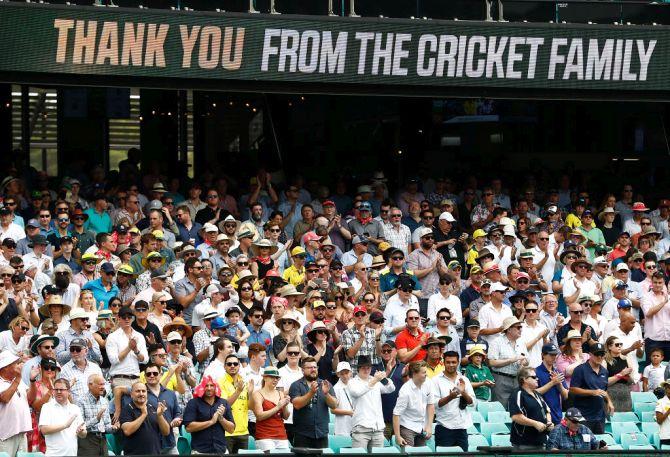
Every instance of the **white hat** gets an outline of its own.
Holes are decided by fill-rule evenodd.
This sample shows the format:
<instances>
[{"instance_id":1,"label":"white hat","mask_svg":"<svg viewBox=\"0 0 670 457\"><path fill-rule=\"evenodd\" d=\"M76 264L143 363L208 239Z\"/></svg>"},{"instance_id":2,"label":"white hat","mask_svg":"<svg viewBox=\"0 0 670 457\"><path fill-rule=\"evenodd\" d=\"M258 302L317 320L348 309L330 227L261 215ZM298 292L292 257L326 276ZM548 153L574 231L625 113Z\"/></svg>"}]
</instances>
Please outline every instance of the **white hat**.
<instances>
[{"instance_id":1,"label":"white hat","mask_svg":"<svg viewBox=\"0 0 670 457\"><path fill-rule=\"evenodd\" d=\"M509 289L500 282L493 282L491 286L491 292L499 291L504 292L505 292Z\"/></svg>"},{"instance_id":2,"label":"white hat","mask_svg":"<svg viewBox=\"0 0 670 457\"><path fill-rule=\"evenodd\" d=\"M413 235L412 240L415 243L419 243L422 237L427 235L431 235L434 231L432 229L428 227L422 226L423 227L419 227L414 231Z\"/></svg>"},{"instance_id":3,"label":"white hat","mask_svg":"<svg viewBox=\"0 0 670 457\"><path fill-rule=\"evenodd\" d=\"M219 231L217 227L214 225L210 223L205 223L203 226L204 233L205 232L217 232Z\"/></svg>"},{"instance_id":4,"label":"white hat","mask_svg":"<svg viewBox=\"0 0 670 457\"><path fill-rule=\"evenodd\" d=\"M217 243L221 241L231 241L231 238L226 235L227 234L222 233L217 236L216 241Z\"/></svg>"},{"instance_id":5,"label":"white hat","mask_svg":"<svg viewBox=\"0 0 670 457\"><path fill-rule=\"evenodd\" d=\"M206 288L205 293L205 294L207 298L211 298L213 295L214 294L221 291L219 287L215 284L211 284Z\"/></svg>"},{"instance_id":6,"label":"white hat","mask_svg":"<svg viewBox=\"0 0 670 457\"><path fill-rule=\"evenodd\" d=\"M624 262L617 264L616 270L617 272L620 271L629 271L629 269L626 263Z\"/></svg>"},{"instance_id":7,"label":"white hat","mask_svg":"<svg viewBox=\"0 0 670 457\"><path fill-rule=\"evenodd\" d=\"M504 225L503 228L503 235L506 236L516 237L516 235L515 230L513 225Z\"/></svg>"},{"instance_id":8,"label":"white hat","mask_svg":"<svg viewBox=\"0 0 670 457\"><path fill-rule=\"evenodd\" d=\"M70 311L69 318L71 322L74 319L89 318L89 315L81 308L76 308Z\"/></svg>"},{"instance_id":9,"label":"white hat","mask_svg":"<svg viewBox=\"0 0 670 457\"><path fill-rule=\"evenodd\" d=\"M439 217L439 220L445 220L448 222L456 222L455 218L453 216L450 212L444 211L446 212L442 212Z\"/></svg>"},{"instance_id":10,"label":"white hat","mask_svg":"<svg viewBox=\"0 0 670 457\"><path fill-rule=\"evenodd\" d=\"M217 310L211 307L207 309L206 309L203 315L202 319L213 319L219 316L219 314Z\"/></svg>"},{"instance_id":11,"label":"white hat","mask_svg":"<svg viewBox=\"0 0 670 457\"><path fill-rule=\"evenodd\" d=\"M168 341L172 341L177 340L182 341L182 337L181 336L178 332L174 331L171 331L167 336L166 340Z\"/></svg>"},{"instance_id":12,"label":"white hat","mask_svg":"<svg viewBox=\"0 0 670 457\"><path fill-rule=\"evenodd\" d=\"M345 370L352 371L349 363L345 361L341 362L339 362L336 369L336 373L340 373L340 372Z\"/></svg>"},{"instance_id":13,"label":"white hat","mask_svg":"<svg viewBox=\"0 0 670 457\"><path fill-rule=\"evenodd\" d=\"M595 258L593 262L593 265L602 264L609 264L605 256L599 256Z\"/></svg>"},{"instance_id":14,"label":"white hat","mask_svg":"<svg viewBox=\"0 0 670 457\"><path fill-rule=\"evenodd\" d=\"M3 351L0 355L0 369L4 368L14 363L19 360L19 357L16 355L11 351Z\"/></svg>"},{"instance_id":15,"label":"white hat","mask_svg":"<svg viewBox=\"0 0 670 457\"><path fill-rule=\"evenodd\" d=\"M514 227L516 226L516 222L512 219L508 217L501 217L498 225L501 226L509 226Z\"/></svg>"}]
</instances>

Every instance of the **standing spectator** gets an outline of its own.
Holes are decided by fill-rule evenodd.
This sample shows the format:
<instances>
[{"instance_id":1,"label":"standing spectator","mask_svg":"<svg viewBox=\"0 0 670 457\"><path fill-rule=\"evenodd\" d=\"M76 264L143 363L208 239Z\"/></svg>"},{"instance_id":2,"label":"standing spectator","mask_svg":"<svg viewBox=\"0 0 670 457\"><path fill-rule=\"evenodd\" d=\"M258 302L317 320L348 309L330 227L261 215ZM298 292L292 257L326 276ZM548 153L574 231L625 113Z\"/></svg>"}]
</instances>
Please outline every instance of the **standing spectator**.
<instances>
[{"instance_id":1,"label":"standing spectator","mask_svg":"<svg viewBox=\"0 0 670 457\"><path fill-rule=\"evenodd\" d=\"M32 430L30 410L27 399L27 393L28 387L21 381L22 360L10 351L3 351L0 355L0 416L3 425L0 429L0 452L7 452L10 457L15 457L17 453L27 451L26 442L26 433Z\"/></svg>"},{"instance_id":2,"label":"standing spectator","mask_svg":"<svg viewBox=\"0 0 670 457\"><path fill-rule=\"evenodd\" d=\"M93 374L88 377L87 384L88 391L76 403L82 414L82 419L87 431L86 436L78 439L77 455L81 457L90 456L105 457L109 454L105 434L112 433L118 429L118 423L112 425L109 412L109 404L105 396L105 380L102 375Z\"/></svg>"},{"instance_id":3,"label":"standing spectator","mask_svg":"<svg viewBox=\"0 0 670 457\"><path fill-rule=\"evenodd\" d=\"M61 378L53 382L53 398L42 407L39 424L40 431L45 437L47 456L77 456L77 438L86 438L87 431L80 408L69 401L70 383L66 380Z\"/></svg>"},{"instance_id":4,"label":"standing spectator","mask_svg":"<svg viewBox=\"0 0 670 457\"><path fill-rule=\"evenodd\" d=\"M372 362L369 356L361 355L357 359L358 375L348 383L348 389L353 401L352 434L352 447L359 447L370 451L374 447L384 447L384 419L377 413L382 409L381 394L387 394L395 391L395 386L387 379L385 370L378 371L371 377Z\"/></svg>"},{"instance_id":5,"label":"standing spectator","mask_svg":"<svg viewBox=\"0 0 670 457\"><path fill-rule=\"evenodd\" d=\"M192 320L193 308L205 298L203 294L203 289L208 283L205 278L202 278L202 264L198 258L189 258L185 263L184 269L186 276L175 283L175 298L184 309L183 317L190 326Z\"/></svg>"},{"instance_id":6,"label":"standing spectator","mask_svg":"<svg viewBox=\"0 0 670 457\"><path fill-rule=\"evenodd\" d=\"M336 374L339 380L333 387L338 403L338 408L331 410L335 416L334 434L342 436L350 436L352 431L352 420L354 413L354 408L352 399L348 389L352 374L351 365L347 362L339 362L336 368Z\"/></svg>"},{"instance_id":7,"label":"standing spectator","mask_svg":"<svg viewBox=\"0 0 670 457\"><path fill-rule=\"evenodd\" d=\"M567 335L572 330L578 331L582 338L582 349L584 353L588 353L592 344L596 343L596 331L582 321L584 313L582 305L578 303L571 303L569 307L570 320L559 329L557 333L557 338L559 347L563 347L563 345L567 344ZM585 414L583 409L581 413Z\"/></svg>"},{"instance_id":8,"label":"standing spectator","mask_svg":"<svg viewBox=\"0 0 670 457\"><path fill-rule=\"evenodd\" d=\"M401 446L423 446L432 435L432 425L435 413L435 408L431 382L427 378L427 373L425 362L412 362L408 367L408 375L410 379L401 387L393 412L393 429L397 444Z\"/></svg>"},{"instance_id":9,"label":"standing spectator","mask_svg":"<svg viewBox=\"0 0 670 457\"><path fill-rule=\"evenodd\" d=\"M489 349L489 364L492 370L495 381L493 388L493 400L505 404L512 393L518 386L516 380L518 374L521 369L529 364L526 347L520 338L522 329L521 323L514 317L508 317L503 321L502 328L503 335L492 342Z\"/></svg>"},{"instance_id":10,"label":"standing spectator","mask_svg":"<svg viewBox=\"0 0 670 457\"><path fill-rule=\"evenodd\" d=\"M135 318L132 323L132 329L142 335L146 342L147 346L157 344L164 346L161 332L157 325L148 320L149 312L149 304L145 300L140 300L135 303L135 312L134 314Z\"/></svg>"},{"instance_id":11,"label":"standing spectator","mask_svg":"<svg viewBox=\"0 0 670 457\"><path fill-rule=\"evenodd\" d=\"M270 366L263 369L262 383L261 388L253 392L252 403L257 423L255 438L256 448L263 451L268 451L272 449L284 449L289 450L289 443L283 422L290 414L288 407L291 401L290 398L277 388L280 377L278 370L274 367ZM316 371L316 363L314 363L314 368Z\"/></svg>"},{"instance_id":12,"label":"standing spectator","mask_svg":"<svg viewBox=\"0 0 670 457\"><path fill-rule=\"evenodd\" d=\"M524 308L525 312L522 327L521 339L522 339L528 352L529 366L536 367L542 363L542 355L541 351L543 346L548 342L549 329L539 322L539 308L534 296L528 296Z\"/></svg>"},{"instance_id":13,"label":"standing spectator","mask_svg":"<svg viewBox=\"0 0 670 457\"><path fill-rule=\"evenodd\" d=\"M218 379L218 383L221 389L222 397L226 399L231 408L232 414L235 424L234 432L226 433L228 449L231 454L237 454L240 449L247 449L249 440L248 417L248 412L250 408L250 398L253 394L254 390L254 382L247 383L239 373L241 364L239 358L234 354L228 354L225 359L225 375Z\"/></svg>"},{"instance_id":14,"label":"standing spectator","mask_svg":"<svg viewBox=\"0 0 670 457\"><path fill-rule=\"evenodd\" d=\"M385 332L388 339L395 340L398 334L406 330L407 326L407 316L410 310L415 310L417 315L419 314L419 303L417 297L412 294L414 286L414 281L409 277L401 276L396 283L397 289L397 293L389 299L384 310L385 326ZM417 318L416 327L419 323Z\"/></svg>"},{"instance_id":15,"label":"standing spectator","mask_svg":"<svg viewBox=\"0 0 670 457\"><path fill-rule=\"evenodd\" d=\"M665 366L661 365L664 355L663 350L659 348L655 348L650 351L649 356L651 363L645 367L642 375L643 391L654 391L661 383L664 379Z\"/></svg>"},{"instance_id":16,"label":"standing spectator","mask_svg":"<svg viewBox=\"0 0 670 457\"><path fill-rule=\"evenodd\" d=\"M365 236L370 245L367 251L371 257L380 253L378 247L381 242L385 240L385 233L383 225L378 221L373 219L371 212L372 208L370 202L362 201L359 207L356 216L348 224L348 228L354 239L351 244L355 244L356 235L360 237ZM343 263L345 263L343 258Z\"/></svg>"},{"instance_id":17,"label":"standing spectator","mask_svg":"<svg viewBox=\"0 0 670 457\"><path fill-rule=\"evenodd\" d=\"M597 342L591 348L590 357L588 361L578 366L574 370L570 386L570 394L575 396L574 406L581 411L586 419L585 425L595 434L603 434L606 416L614 411L614 406L607 392L608 382L608 373L603 363L606 352L605 346Z\"/></svg>"},{"instance_id":18,"label":"standing spectator","mask_svg":"<svg viewBox=\"0 0 670 457\"><path fill-rule=\"evenodd\" d=\"M564 423L557 424L550 434L546 446L547 450L555 451L558 450L575 451L584 450L586 451L599 449L599 442L595 435L583 423L585 420L580 411L576 408L569 408L566 413Z\"/></svg>"},{"instance_id":19,"label":"standing spectator","mask_svg":"<svg viewBox=\"0 0 670 457\"><path fill-rule=\"evenodd\" d=\"M369 356L374 366L377 366L381 360L379 356L381 352L381 336L377 334L377 331L367 326L366 321L368 318L367 307L360 305L354 307L353 312L353 325L342 333L341 339L342 345L342 350L346 359L349 363L353 373L357 373L357 361L360 356Z\"/></svg>"},{"instance_id":20,"label":"standing spectator","mask_svg":"<svg viewBox=\"0 0 670 457\"><path fill-rule=\"evenodd\" d=\"M657 401L655 409L655 417L656 421L659 425L659 436L661 445L670 445L670 421L667 416L670 416L670 380L666 380L660 383L660 387L664 389L666 395Z\"/></svg>"},{"instance_id":21,"label":"standing spectator","mask_svg":"<svg viewBox=\"0 0 670 457\"><path fill-rule=\"evenodd\" d=\"M71 395L74 403L77 403L87 393L89 376L96 375L102 376L102 371L97 363L88 360L89 342L82 338L75 338L70 342L69 351L72 359L63 365L60 377L67 379L71 386Z\"/></svg>"},{"instance_id":22,"label":"standing spectator","mask_svg":"<svg viewBox=\"0 0 670 457\"><path fill-rule=\"evenodd\" d=\"M131 393L131 401L123 407L120 416L120 425L124 436L123 447L123 455L137 455L160 454L161 448L160 436L166 436L171 433L170 425L163 416L168 406L159 402L157 407L152 406L148 401L147 387L142 382L133 382Z\"/></svg>"},{"instance_id":23,"label":"standing spectator","mask_svg":"<svg viewBox=\"0 0 670 457\"><path fill-rule=\"evenodd\" d=\"M438 285L441 276L447 275L447 266L442 255L434 248L434 240L433 229L428 227L419 227L413 234L419 242L418 248L412 251L407 258L407 266L418 279L421 286L421 296L425 299L430 299L433 294L437 293Z\"/></svg>"},{"instance_id":24,"label":"standing spectator","mask_svg":"<svg viewBox=\"0 0 670 457\"><path fill-rule=\"evenodd\" d=\"M388 379L394 384L395 388L393 392L386 394L382 394L382 409L385 425L384 435L386 439L390 441L393 435L393 412L398 396L400 389L404 383L404 379L406 375L407 371L406 365L397 361L397 353L394 341L387 340L383 343L382 348L381 356L384 368Z\"/></svg>"},{"instance_id":25,"label":"standing spectator","mask_svg":"<svg viewBox=\"0 0 670 457\"><path fill-rule=\"evenodd\" d=\"M60 364L65 364L70 361L72 352L71 345L74 340L83 340L84 346L91 349L87 353L87 357L92 361L99 364L102 360L100 348L92 333L88 330L90 317L82 308L76 308L69 313L70 323L70 327L66 330L57 334L59 340L59 344L56 349L57 359Z\"/></svg>"},{"instance_id":26,"label":"standing spectator","mask_svg":"<svg viewBox=\"0 0 670 457\"><path fill-rule=\"evenodd\" d=\"M627 412L632 410L632 404L630 392L630 386L632 383L632 373L633 369L629 366L626 358L622 356L623 344L621 340L616 336L610 336L606 341L605 346L607 351L605 357L606 366L609 378L608 383L608 394L613 404L616 411Z\"/></svg>"},{"instance_id":27,"label":"standing spectator","mask_svg":"<svg viewBox=\"0 0 670 457\"><path fill-rule=\"evenodd\" d=\"M339 403L333 394L330 383L326 380L319 380L317 374L317 361L312 357L307 357L302 361L303 378L293 383L288 391L294 408L293 417L295 433L294 447L323 448L328 447L328 427L329 417L328 408L335 409Z\"/></svg>"},{"instance_id":28,"label":"standing spectator","mask_svg":"<svg viewBox=\"0 0 670 457\"><path fill-rule=\"evenodd\" d=\"M430 333L422 331L420 327L421 319L418 309L409 309L406 313L406 327L396 336L395 343L398 354L398 358L402 363L407 363L425 360L426 351L423 347L430 337Z\"/></svg>"},{"instance_id":29,"label":"standing spectator","mask_svg":"<svg viewBox=\"0 0 670 457\"><path fill-rule=\"evenodd\" d=\"M576 330L570 330L565 338L565 345L563 351L558 357L556 361L556 369L564 375L567 386L569 387L571 382L572 376L575 368L584 363L589 359L589 354L582 351L582 335Z\"/></svg>"},{"instance_id":30,"label":"standing spectator","mask_svg":"<svg viewBox=\"0 0 670 457\"><path fill-rule=\"evenodd\" d=\"M477 399L485 401L491 401L492 395L491 389L495 384L493 376L488 366L483 363L486 356L486 347L483 345L475 344L469 349L468 356L469 362L465 368L464 374L470 381Z\"/></svg>"},{"instance_id":31,"label":"standing spectator","mask_svg":"<svg viewBox=\"0 0 670 457\"><path fill-rule=\"evenodd\" d=\"M553 345L560 346L557 337L557 330L561 328L564 322L564 316L558 312L558 301L555 294L550 293L542 294L542 310L540 313L540 320L549 330L547 337Z\"/></svg>"},{"instance_id":32,"label":"standing spectator","mask_svg":"<svg viewBox=\"0 0 670 457\"><path fill-rule=\"evenodd\" d=\"M658 347L664 351L664 361L670 360L670 327L668 324L670 321L670 308L668 294L665 288L665 281L662 273L655 273L652 277L652 287L651 291L643 296L641 307L645 317L644 322L645 347L648 358L651 350Z\"/></svg>"},{"instance_id":33,"label":"standing spectator","mask_svg":"<svg viewBox=\"0 0 670 457\"><path fill-rule=\"evenodd\" d=\"M182 422L182 411L178 403L175 392L167 389L161 384L162 378L161 367L153 363L149 363L146 368L144 374L146 380L147 396L147 404L154 408L158 411L161 405L165 407L163 414L163 418L169 425L171 430L175 427L179 427ZM161 454L177 454L176 443L175 437L173 433L169 433L160 437L161 445Z\"/></svg>"},{"instance_id":34,"label":"standing spectator","mask_svg":"<svg viewBox=\"0 0 670 457\"><path fill-rule=\"evenodd\" d=\"M491 301L483 306L479 311L477 318L481 327L480 333L485 340L490 344L498 338L500 338L503 331L503 323L507 318L512 317L512 313L511 308L503 304L507 287L498 282L491 283Z\"/></svg>"},{"instance_id":35,"label":"standing spectator","mask_svg":"<svg viewBox=\"0 0 670 457\"><path fill-rule=\"evenodd\" d=\"M401 222L402 218L402 211L396 207L391 208L389 223L383 225L383 229L384 237L392 247L402 252L404 256L408 256L411 249L410 245L411 239L411 232L409 227Z\"/></svg>"},{"instance_id":36,"label":"standing spectator","mask_svg":"<svg viewBox=\"0 0 670 457\"><path fill-rule=\"evenodd\" d=\"M541 394L550 409L553 423L557 425L561 422L562 416L562 404L568 397L568 387L563 374L555 370L555 364L557 356L560 352L554 344L549 343L542 346L542 363L534 369L538 378L538 386L537 393Z\"/></svg>"},{"instance_id":37,"label":"standing spectator","mask_svg":"<svg viewBox=\"0 0 670 457\"><path fill-rule=\"evenodd\" d=\"M302 378L302 371L299 365L302 351L300 344L295 341L291 341L286 346L286 364L279 369L279 374L281 378L277 387L280 391L287 394L292 383ZM293 405L289 402L287 409L290 415L284 419L284 426L289 442L293 443L294 436L293 415Z\"/></svg>"},{"instance_id":38,"label":"standing spectator","mask_svg":"<svg viewBox=\"0 0 670 457\"><path fill-rule=\"evenodd\" d=\"M471 414L467 407L475 404L475 394L470 380L458 372L460 358L458 352L448 351L443 354L444 374L436 376L432 380L433 389L432 393L436 403L436 412L437 424L435 430L435 446L460 446L464 452L468 452L468 436L467 429L473 425Z\"/></svg>"},{"instance_id":39,"label":"standing spectator","mask_svg":"<svg viewBox=\"0 0 670 457\"><path fill-rule=\"evenodd\" d=\"M105 262L100 265L100 272L101 276L97 279L91 280L82 285L82 290L91 290L97 303L103 302L104 306L103 309L108 309L108 304L110 299L119 295L120 292L118 286L113 281L116 272L112 263L108 262Z\"/></svg>"},{"instance_id":40,"label":"standing spectator","mask_svg":"<svg viewBox=\"0 0 670 457\"><path fill-rule=\"evenodd\" d=\"M516 451L523 451L544 449L548 434L554 427L548 405L536 391L538 386L538 379L533 368L525 367L519 371L517 378L519 387L510 395L506 404L512 420L511 441Z\"/></svg>"}]
</instances>

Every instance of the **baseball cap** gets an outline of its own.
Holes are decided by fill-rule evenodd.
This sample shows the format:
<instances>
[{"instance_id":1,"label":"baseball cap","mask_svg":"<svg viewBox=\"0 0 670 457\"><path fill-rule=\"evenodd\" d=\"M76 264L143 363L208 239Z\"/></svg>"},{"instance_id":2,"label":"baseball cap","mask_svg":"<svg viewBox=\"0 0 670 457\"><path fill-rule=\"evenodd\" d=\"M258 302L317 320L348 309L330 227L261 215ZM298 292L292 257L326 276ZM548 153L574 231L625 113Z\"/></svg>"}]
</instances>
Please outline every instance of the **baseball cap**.
<instances>
[{"instance_id":1,"label":"baseball cap","mask_svg":"<svg viewBox=\"0 0 670 457\"><path fill-rule=\"evenodd\" d=\"M351 367L349 363L345 361L341 362L339 362L336 368L336 373L339 373L346 370L351 371Z\"/></svg>"},{"instance_id":2,"label":"baseball cap","mask_svg":"<svg viewBox=\"0 0 670 457\"><path fill-rule=\"evenodd\" d=\"M334 201L330 200L326 200L322 203L322 207L331 206L335 207L336 205Z\"/></svg>"},{"instance_id":3,"label":"baseball cap","mask_svg":"<svg viewBox=\"0 0 670 457\"><path fill-rule=\"evenodd\" d=\"M629 271L629 269L626 263L624 262L620 263L619 263L616 268L616 271Z\"/></svg>"},{"instance_id":4,"label":"baseball cap","mask_svg":"<svg viewBox=\"0 0 670 457\"><path fill-rule=\"evenodd\" d=\"M370 322L377 324L381 324L385 322L385 319L383 313L379 311L373 311L372 313L371 311L369 318Z\"/></svg>"},{"instance_id":5,"label":"baseball cap","mask_svg":"<svg viewBox=\"0 0 670 457\"><path fill-rule=\"evenodd\" d=\"M572 407L567 410L565 416L566 419L577 422L583 422L586 420L585 419L578 408Z\"/></svg>"},{"instance_id":6,"label":"baseball cap","mask_svg":"<svg viewBox=\"0 0 670 457\"><path fill-rule=\"evenodd\" d=\"M476 319L471 319L467 325L466 328L476 327L479 328L481 327L479 321Z\"/></svg>"},{"instance_id":7,"label":"baseball cap","mask_svg":"<svg viewBox=\"0 0 670 457\"><path fill-rule=\"evenodd\" d=\"M167 340L168 342L175 341L182 341L182 338L180 334L176 331L171 331L167 336Z\"/></svg>"},{"instance_id":8,"label":"baseball cap","mask_svg":"<svg viewBox=\"0 0 670 457\"><path fill-rule=\"evenodd\" d=\"M371 211L372 209L370 202L366 201L362 201L359 207L359 211Z\"/></svg>"},{"instance_id":9,"label":"baseball cap","mask_svg":"<svg viewBox=\"0 0 670 457\"><path fill-rule=\"evenodd\" d=\"M368 242L366 237L358 235L355 235L352 239L352 245L362 243L367 244Z\"/></svg>"},{"instance_id":10,"label":"baseball cap","mask_svg":"<svg viewBox=\"0 0 670 457\"><path fill-rule=\"evenodd\" d=\"M472 234L473 239L486 236L486 231L485 231L482 229L478 229L474 231L473 236Z\"/></svg>"},{"instance_id":11,"label":"baseball cap","mask_svg":"<svg viewBox=\"0 0 670 457\"><path fill-rule=\"evenodd\" d=\"M74 338L70 343L69 347L70 346L71 347L75 346L76 347L87 347L88 345L87 340L83 338Z\"/></svg>"},{"instance_id":12,"label":"baseball cap","mask_svg":"<svg viewBox=\"0 0 670 457\"><path fill-rule=\"evenodd\" d=\"M101 271L105 272L106 273L115 273L115 270L113 264L109 262L104 262L100 267Z\"/></svg>"},{"instance_id":13,"label":"baseball cap","mask_svg":"<svg viewBox=\"0 0 670 457\"><path fill-rule=\"evenodd\" d=\"M367 310L365 306L359 305L357 306L355 306L353 310L353 315L355 315L359 312L363 312L363 313L367 314Z\"/></svg>"},{"instance_id":14,"label":"baseball cap","mask_svg":"<svg viewBox=\"0 0 670 457\"><path fill-rule=\"evenodd\" d=\"M496 282L491 284L491 292L497 292L495 291L505 292L509 289L501 283L500 282Z\"/></svg>"},{"instance_id":15,"label":"baseball cap","mask_svg":"<svg viewBox=\"0 0 670 457\"><path fill-rule=\"evenodd\" d=\"M542 347L542 353L544 354L558 355L560 352L556 345L552 343L547 343L549 344L544 344Z\"/></svg>"},{"instance_id":16,"label":"baseball cap","mask_svg":"<svg viewBox=\"0 0 670 457\"><path fill-rule=\"evenodd\" d=\"M124 306L120 308L118 315L120 317L130 316L134 316L132 309L128 306Z\"/></svg>"},{"instance_id":17,"label":"baseball cap","mask_svg":"<svg viewBox=\"0 0 670 457\"><path fill-rule=\"evenodd\" d=\"M300 246L295 246L291 251L291 256L305 255L306 253L305 249Z\"/></svg>"},{"instance_id":18,"label":"baseball cap","mask_svg":"<svg viewBox=\"0 0 670 457\"><path fill-rule=\"evenodd\" d=\"M395 342L392 340L387 340L382 344L382 348L384 346L388 346L394 349L396 348Z\"/></svg>"},{"instance_id":19,"label":"baseball cap","mask_svg":"<svg viewBox=\"0 0 670 457\"><path fill-rule=\"evenodd\" d=\"M480 267L477 265L476 265L472 267L469 274L471 275L479 273L483 272L482 271L481 267Z\"/></svg>"},{"instance_id":20,"label":"baseball cap","mask_svg":"<svg viewBox=\"0 0 670 457\"><path fill-rule=\"evenodd\" d=\"M591 354L597 355L598 354L605 354L606 350L604 345L600 343L596 343L590 346L590 350Z\"/></svg>"},{"instance_id":21,"label":"baseball cap","mask_svg":"<svg viewBox=\"0 0 670 457\"><path fill-rule=\"evenodd\" d=\"M28 220L28 221L26 224L27 227L39 228L40 226L38 220L33 218L33 219Z\"/></svg>"},{"instance_id":22,"label":"baseball cap","mask_svg":"<svg viewBox=\"0 0 670 457\"><path fill-rule=\"evenodd\" d=\"M439 220L444 220L448 222L456 222L456 220L450 212L444 211L446 212L442 212L439 217Z\"/></svg>"},{"instance_id":23,"label":"baseball cap","mask_svg":"<svg viewBox=\"0 0 670 457\"><path fill-rule=\"evenodd\" d=\"M632 307L632 303L630 302L631 301L626 299L622 299L618 301L617 306L618 309L626 308L630 308Z\"/></svg>"},{"instance_id":24,"label":"baseball cap","mask_svg":"<svg viewBox=\"0 0 670 457\"><path fill-rule=\"evenodd\" d=\"M618 282L617 280L613 286L613 289L628 289L628 286L626 282L619 280Z\"/></svg>"},{"instance_id":25,"label":"baseball cap","mask_svg":"<svg viewBox=\"0 0 670 457\"><path fill-rule=\"evenodd\" d=\"M135 303L135 311L146 311L149 309L149 305L146 301L142 300L140 300Z\"/></svg>"},{"instance_id":26,"label":"baseball cap","mask_svg":"<svg viewBox=\"0 0 670 457\"><path fill-rule=\"evenodd\" d=\"M322 300L315 300L312 304L312 308L315 309L321 307L325 307L326 305L324 301ZM355 309L354 312L355 314Z\"/></svg>"}]
</instances>

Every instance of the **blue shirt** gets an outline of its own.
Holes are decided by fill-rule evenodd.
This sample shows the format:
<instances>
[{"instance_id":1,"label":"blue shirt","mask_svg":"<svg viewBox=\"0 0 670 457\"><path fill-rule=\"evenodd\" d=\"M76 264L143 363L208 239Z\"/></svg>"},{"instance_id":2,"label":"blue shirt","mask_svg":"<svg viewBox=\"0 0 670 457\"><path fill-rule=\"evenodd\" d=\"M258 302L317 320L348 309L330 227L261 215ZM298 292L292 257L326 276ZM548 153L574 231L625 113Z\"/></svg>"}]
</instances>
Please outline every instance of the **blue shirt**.
<instances>
[{"instance_id":1,"label":"blue shirt","mask_svg":"<svg viewBox=\"0 0 670 457\"><path fill-rule=\"evenodd\" d=\"M217 409L222 405L225 407L224 418L230 422L234 421L229 403L224 399L216 397L212 405L208 403L202 398L197 397L189 400L185 408L183 418L183 423L185 427L192 422L203 422L211 420ZM191 445L192 449L200 453L213 454L226 453L227 449L225 431L222 426L217 423L200 431L192 433ZM326 414L327 419L328 421L328 414Z\"/></svg>"},{"instance_id":2,"label":"blue shirt","mask_svg":"<svg viewBox=\"0 0 670 457\"><path fill-rule=\"evenodd\" d=\"M329 422L329 409L325 400L325 396L321 388L321 380L319 380L319 387L309 404L299 409L294 409L293 414L293 421L295 433L304 436L315 439L324 438L328 436L329 430L328 426ZM304 377L290 384L289 395L292 399L305 395L310 389ZM329 393L332 395L332 385Z\"/></svg>"},{"instance_id":3,"label":"blue shirt","mask_svg":"<svg viewBox=\"0 0 670 457\"><path fill-rule=\"evenodd\" d=\"M96 303L103 301L104 303L104 309L108 309L109 300L119 295L120 291L117 285L113 284L109 292L102 283L102 278L95 279L97 280L92 280L84 284L81 290L92 290Z\"/></svg>"},{"instance_id":4,"label":"blue shirt","mask_svg":"<svg viewBox=\"0 0 670 457\"><path fill-rule=\"evenodd\" d=\"M265 330L261 329L260 331L255 330L251 324L246 327L250 333L250 335L246 342L247 346L253 343L257 343L262 345L266 348L267 358L264 366L270 366L270 351L272 344L273 339L270 333Z\"/></svg>"},{"instance_id":5,"label":"blue shirt","mask_svg":"<svg viewBox=\"0 0 670 457\"><path fill-rule=\"evenodd\" d=\"M561 392L558 386L553 386L542 396L549 407L551 413L552 421L556 426L562 421L562 401ZM541 387L547 384L551 381L549 372L544 364L540 364L535 370L538 378L538 387ZM564 379L562 383L565 388L568 388L567 384Z\"/></svg>"},{"instance_id":6,"label":"blue shirt","mask_svg":"<svg viewBox=\"0 0 670 457\"><path fill-rule=\"evenodd\" d=\"M73 275L78 273L81 272L82 268L79 263L78 264L74 258L75 257L71 257L69 261L63 256L57 257L59 258L54 259L53 263L54 267L58 265L64 264L70 267L73 272Z\"/></svg>"},{"instance_id":7,"label":"blue shirt","mask_svg":"<svg viewBox=\"0 0 670 457\"><path fill-rule=\"evenodd\" d=\"M568 427L564 425L559 425L549 434L549 438L547 444L547 450L557 449L560 450L597 450L599 445L599 441L591 431L589 428L584 425L580 424L577 433L573 434L569 433ZM590 437L588 442L584 439L585 435Z\"/></svg>"},{"instance_id":8,"label":"blue shirt","mask_svg":"<svg viewBox=\"0 0 670 457\"><path fill-rule=\"evenodd\" d=\"M607 390L608 384L608 370L600 365L598 374L596 373L587 361L574 369L571 381L571 387L577 387L590 390ZM605 421L605 402L603 398L599 396L589 396L575 395L574 406L579 409L586 420L591 421Z\"/></svg>"},{"instance_id":9,"label":"blue shirt","mask_svg":"<svg viewBox=\"0 0 670 457\"><path fill-rule=\"evenodd\" d=\"M195 239L194 246L200 245L203 241L198 232L201 230L202 226L201 224L196 222L192 222L191 230L188 230L183 224L179 223L176 224L179 232L177 239L183 242L189 242L190 239Z\"/></svg>"},{"instance_id":10,"label":"blue shirt","mask_svg":"<svg viewBox=\"0 0 670 457\"><path fill-rule=\"evenodd\" d=\"M94 208L89 208L83 212L88 215L89 219L85 223L85 229L90 230L97 234L103 232L108 233L112 233L112 222L111 218L107 212L97 213Z\"/></svg>"}]
</instances>

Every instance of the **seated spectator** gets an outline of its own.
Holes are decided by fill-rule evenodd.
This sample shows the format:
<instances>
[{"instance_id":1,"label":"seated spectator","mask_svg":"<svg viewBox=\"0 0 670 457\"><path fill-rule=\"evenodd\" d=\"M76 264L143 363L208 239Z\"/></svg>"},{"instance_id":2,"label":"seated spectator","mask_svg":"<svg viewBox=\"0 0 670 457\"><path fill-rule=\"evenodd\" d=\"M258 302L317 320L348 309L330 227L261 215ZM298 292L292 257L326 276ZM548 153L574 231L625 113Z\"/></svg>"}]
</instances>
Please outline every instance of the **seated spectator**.
<instances>
[{"instance_id":1,"label":"seated spectator","mask_svg":"<svg viewBox=\"0 0 670 457\"><path fill-rule=\"evenodd\" d=\"M591 430L584 425L585 420L580 411L576 408L570 408L566 413L565 420L559 424L551 431L547 442L546 449L551 451L564 450L595 450L599 449L599 442Z\"/></svg>"},{"instance_id":2,"label":"seated spectator","mask_svg":"<svg viewBox=\"0 0 670 457\"><path fill-rule=\"evenodd\" d=\"M488 366L483 363L486 357L486 350L484 345L473 345L468 353L468 358L469 362L465 369L464 373L468 380L471 382L476 398L483 401L491 401L492 395L491 389L495 384L494 378Z\"/></svg>"}]
</instances>

